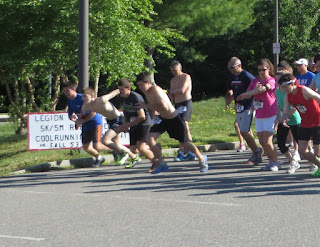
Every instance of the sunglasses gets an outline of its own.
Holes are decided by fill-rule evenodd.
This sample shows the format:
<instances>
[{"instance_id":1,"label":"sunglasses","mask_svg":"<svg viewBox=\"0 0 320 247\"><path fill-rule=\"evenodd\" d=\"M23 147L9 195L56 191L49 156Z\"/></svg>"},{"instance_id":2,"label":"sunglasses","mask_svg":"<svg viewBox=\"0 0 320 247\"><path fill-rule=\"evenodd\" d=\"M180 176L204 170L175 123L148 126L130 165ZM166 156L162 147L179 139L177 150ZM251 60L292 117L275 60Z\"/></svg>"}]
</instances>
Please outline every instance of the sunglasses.
<instances>
[{"instance_id":1,"label":"sunglasses","mask_svg":"<svg viewBox=\"0 0 320 247\"><path fill-rule=\"evenodd\" d=\"M258 69L258 72L263 72L267 70L269 70L265 68L263 69Z\"/></svg>"},{"instance_id":2,"label":"sunglasses","mask_svg":"<svg viewBox=\"0 0 320 247\"><path fill-rule=\"evenodd\" d=\"M229 69L233 69L241 64L236 64L227 68Z\"/></svg>"}]
</instances>

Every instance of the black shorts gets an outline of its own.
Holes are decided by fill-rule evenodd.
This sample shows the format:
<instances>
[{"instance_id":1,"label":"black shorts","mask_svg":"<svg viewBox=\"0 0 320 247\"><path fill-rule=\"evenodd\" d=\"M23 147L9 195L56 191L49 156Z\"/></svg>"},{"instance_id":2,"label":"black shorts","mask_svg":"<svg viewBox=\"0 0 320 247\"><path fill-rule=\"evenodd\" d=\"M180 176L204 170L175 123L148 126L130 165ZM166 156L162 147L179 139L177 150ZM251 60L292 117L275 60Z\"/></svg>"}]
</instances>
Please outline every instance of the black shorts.
<instances>
[{"instance_id":1,"label":"black shorts","mask_svg":"<svg viewBox=\"0 0 320 247\"><path fill-rule=\"evenodd\" d=\"M181 117L179 114L174 118L170 119L166 119L159 117L159 121L156 121L154 125L151 127L150 132L161 133L161 134L167 131L170 137L175 139L179 141L180 142L187 142L188 140L187 132L186 127L184 120L183 121Z\"/></svg>"},{"instance_id":2,"label":"black shorts","mask_svg":"<svg viewBox=\"0 0 320 247\"><path fill-rule=\"evenodd\" d=\"M175 108L176 108L184 121L190 122L191 118L192 110L192 99L186 101L178 103L175 104Z\"/></svg>"},{"instance_id":3,"label":"black shorts","mask_svg":"<svg viewBox=\"0 0 320 247\"><path fill-rule=\"evenodd\" d=\"M116 130L119 126L124 124L124 116L122 115L120 116L115 119L111 120L107 120L108 126L109 124L109 129L111 129L118 133Z\"/></svg>"},{"instance_id":4,"label":"black shorts","mask_svg":"<svg viewBox=\"0 0 320 247\"><path fill-rule=\"evenodd\" d=\"M136 145L138 141L143 142L147 141L146 140L146 138L150 130L150 125L142 125L138 126L135 126L131 128L130 128L129 132L130 138L130 144L131 146Z\"/></svg>"},{"instance_id":5,"label":"black shorts","mask_svg":"<svg viewBox=\"0 0 320 247\"><path fill-rule=\"evenodd\" d=\"M298 136L299 140L301 140L308 141L312 139L313 140L313 144L317 145L320 144L320 126L317 127L309 128L300 127L299 129Z\"/></svg>"},{"instance_id":6,"label":"black shorts","mask_svg":"<svg viewBox=\"0 0 320 247\"><path fill-rule=\"evenodd\" d=\"M87 144L91 142L96 143L101 141L102 126L100 125L94 129L90 130L82 131L82 144Z\"/></svg>"}]
</instances>

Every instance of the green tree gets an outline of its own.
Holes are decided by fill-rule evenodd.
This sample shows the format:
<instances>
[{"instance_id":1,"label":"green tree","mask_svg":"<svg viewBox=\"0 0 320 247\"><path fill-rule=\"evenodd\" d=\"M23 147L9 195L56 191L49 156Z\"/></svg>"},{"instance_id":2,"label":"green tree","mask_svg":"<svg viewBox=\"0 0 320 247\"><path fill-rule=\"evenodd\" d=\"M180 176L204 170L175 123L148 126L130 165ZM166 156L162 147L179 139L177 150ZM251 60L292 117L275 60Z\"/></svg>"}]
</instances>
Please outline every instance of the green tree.
<instances>
[{"instance_id":1,"label":"green tree","mask_svg":"<svg viewBox=\"0 0 320 247\"><path fill-rule=\"evenodd\" d=\"M21 133L26 124L25 114L32 111L55 110L60 92L60 81L69 74L77 74L78 40L78 0L43 0L39 1L25 0L0 0L0 23L3 33L0 38L0 60L1 82L6 85L7 93L10 103L10 115L17 124L17 133ZM143 70L145 61L149 59L147 48L157 49L161 52L170 54L174 48L169 44L170 32L167 30L158 30L148 27L145 23L152 20L151 16L155 14L153 10L153 2L160 2L156 0L141 0L133 1L125 0L111 1L102 0L98 1L90 1L90 70L92 80L97 80L101 72L108 75L108 85L122 77L132 77ZM53 75L52 94L48 95L48 75Z\"/></svg>"}]
</instances>

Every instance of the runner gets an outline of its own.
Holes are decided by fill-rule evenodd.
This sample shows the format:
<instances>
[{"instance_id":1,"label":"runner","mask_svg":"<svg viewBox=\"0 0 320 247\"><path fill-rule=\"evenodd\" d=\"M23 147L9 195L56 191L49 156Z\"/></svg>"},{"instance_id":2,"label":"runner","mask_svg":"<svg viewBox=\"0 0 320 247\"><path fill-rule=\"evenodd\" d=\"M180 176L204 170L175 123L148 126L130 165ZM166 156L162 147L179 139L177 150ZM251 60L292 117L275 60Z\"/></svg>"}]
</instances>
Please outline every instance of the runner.
<instances>
[{"instance_id":1,"label":"runner","mask_svg":"<svg viewBox=\"0 0 320 247\"><path fill-rule=\"evenodd\" d=\"M281 164L278 158L277 151L272 141L275 128L275 121L277 117L277 102L275 94L276 86L275 78L273 77L274 73L274 68L272 64L269 59L261 59L257 64L259 76L251 82L247 92L241 94L237 99L238 100L248 99L252 97L254 98L254 104L256 111L256 129L259 141L269 159L269 164L262 168L262 170L269 171L277 171L281 168Z\"/></svg>"},{"instance_id":2,"label":"runner","mask_svg":"<svg viewBox=\"0 0 320 247\"><path fill-rule=\"evenodd\" d=\"M95 160L92 167L97 167L105 161L104 157L99 154L98 150L110 151L110 149L101 143L102 119L100 115L92 111L87 111L83 116L81 120L82 124L82 140L83 148L86 152L95 157ZM77 124L77 121L79 124L79 116L81 112L81 109L83 105L83 95L76 92L78 84L76 83L68 82L64 87L64 93L68 99L67 103L68 105L68 111L69 119Z\"/></svg>"},{"instance_id":3,"label":"runner","mask_svg":"<svg viewBox=\"0 0 320 247\"><path fill-rule=\"evenodd\" d=\"M300 168L299 159L300 161L300 156L296 154L293 156L288 146L286 146L286 142L290 129L294 139L298 143L298 133L301 121L301 118L299 113L294 107L290 105L290 110L289 114L290 116L289 121L285 122L278 121L277 130L277 141L278 147L281 152L289 161L289 169L287 169L287 174L293 174L296 170ZM283 97L284 99L285 92L280 90L280 86L277 82L278 87L276 91L276 95L278 104L278 120L282 117L283 113L284 103ZM287 74L288 72L284 71L278 71L275 76L276 80L278 81L282 75ZM298 144L297 147L298 149Z\"/></svg>"},{"instance_id":4,"label":"runner","mask_svg":"<svg viewBox=\"0 0 320 247\"><path fill-rule=\"evenodd\" d=\"M320 101L320 95L309 88L305 86L296 85L296 78L291 74L284 74L279 80L281 91L286 92L284 99L284 104L283 117L279 120L284 121L290 116L290 104L296 108L299 112L302 120L298 134L299 153L312 164L309 169L309 170L313 172L312 176L316 177L320 177L320 169L317 168L320 166L319 156L320 156L320 108L318 104ZM308 144L311 139L313 140L314 149L314 153L310 152L308 148Z\"/></svg>"},{"instance_id":5,"label":"runner","mask_svg":"<svg viewBox=\"0 0 320 247\"><path fill-rule=\"evenodd\" d=\"M207 172L209 168L207 160L208 160L207 156L201 154L197 147L188 140L187 132L186 128L185 123L181 118L177 110L175 109L166 93L164 92L162 88L152 83L151 82L150 75L146 73L141 73L137 78L137 84L142 92L147 96L148 104L140 102L138 106L145 109L149 109L153 111L153 113L158 112L160 116L158 116L147 137L147 141L156 158L157 158L159 162L158 166L150 173L154 174L165 171L169 168L167 164L164 160L161 151L161 147L156 141L159 136L166 131L168 132L170 137L175 139L179 141L180 145L194 153L198 157L200 165L200 172Z\"/></svg>"},{"instance_id":6,"label":"runner","mask_svg":"<svg viewBox=\"0 0 320 247\"><path fill-rule=\"evenodd\" d=\"M175 104L175 108L179 110L178 111L182 118L185 122L188 138L189 141L192 142L192 138L189 127L189 123L191 119L192 109L192 97L191 93L192 89L192 81L190 76L186 73L182 72L182 64L178 61L175 60L171 62L170 67L171 72L174 76L170 82L170 87L169 94L170 98L174 100ZM176 161L196 160L196 155L180 146L177 157L173 158Z\"/></svg>"},{"instance_id":7,"label":"runner","mask_svg":"<svg viewBox=\"0 0 320 247\"><path fill-rule=\"evenodd\" d=\"M141 102L144 103L145 101L141 95L131 90L131 82L126 79L121 79L118 84L118 88L120 92L121 102L122 107L126 122L124 125L119 126L119 130L125 132L129 132L130 136L130 149L133 153L137 151L142 153L146 158L152 161L153 165L149 171L151 172L153 167L157 165L157 161L149 147L146 143L146 138L149 132L150 128L151 120L149 112L147 109L137 108L136 105ZM126 166L126 168L130 168L135 166L138 162L133 162Z\"/></svg>"},{"instance_id":8,"label":"runner","mask_svg":"<svg viewBox=\"0 0 320 247\"><path fill-rule=\"evenodd\" d=\"M119 94L119 89L114 90L108 94L95 98L95 92L92 88L88 87L84 91L83 99L84 103L82 107L82 113L85 113L87 111L94 111L99 113L106 117L109 125L109 130L105 134L102 139L102 141L105 145L113 150L118 154L124 153L126 154L123 159L116 161L116 166L123 165L126 159L129 155L131 159L130 164L135 162L136 163L141 160L138 155L133 154L127 147L123 146L117 136L120 132L119 127L122 124L123 118L120 113L113 104L108 101L113 98ZM78 126L82 124L81 117L77 122Z\"/></svg>"},{"instance_id":9,"label":"runner","mask_svg":"<svg viewBox=\"0 0 320 247\"><path fill-rule=\"evenodd\" d=\"M242 100L238 100L237 97L242 94L246 92L251 82L254 78L254 76L242 68L241 61L238 57L232 57L228 63L228 68L231 73L230 79L229 88L225 96L226 104L227 109L234 98L236 106L236 123L238 123L241 134L245 139L248 145L252 151L252 157L246 163L251 164L258 165L262 161L263 149L258 147L252 134L251 129L251 123L253 118L253 114L252 105L253 99L252 97Z\"/></svg>"}]
</instances>

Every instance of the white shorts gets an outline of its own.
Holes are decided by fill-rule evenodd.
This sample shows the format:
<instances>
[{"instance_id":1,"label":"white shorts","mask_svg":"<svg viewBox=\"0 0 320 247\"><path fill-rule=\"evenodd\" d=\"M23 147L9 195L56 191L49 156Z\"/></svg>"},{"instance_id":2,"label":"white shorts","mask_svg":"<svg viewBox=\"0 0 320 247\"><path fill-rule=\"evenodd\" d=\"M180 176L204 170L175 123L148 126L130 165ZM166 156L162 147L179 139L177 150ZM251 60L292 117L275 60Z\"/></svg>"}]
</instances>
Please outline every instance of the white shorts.
<instances>
[{"instance_id":1,"label":"white shorts","mask_svg":"<svg viewBox=\"0 0 320 247\"><path fill-rule=\"evenodd\" d=\"M275 125L275 121L277 117L276 115L269 118L261 118L257 119L256 117L256 132L261 132L265 131L270 132L274 132Z\"/></svg>"}]
</instances>

